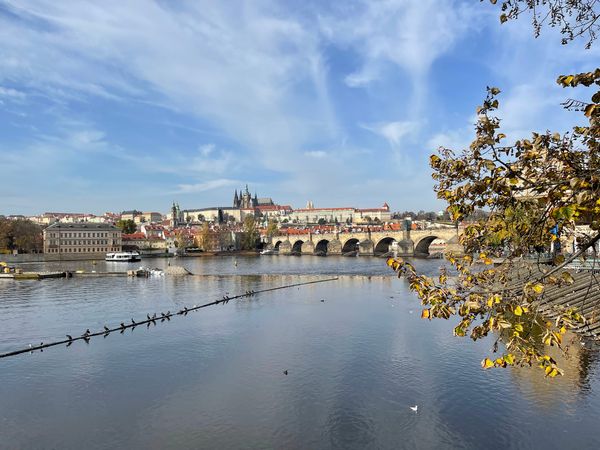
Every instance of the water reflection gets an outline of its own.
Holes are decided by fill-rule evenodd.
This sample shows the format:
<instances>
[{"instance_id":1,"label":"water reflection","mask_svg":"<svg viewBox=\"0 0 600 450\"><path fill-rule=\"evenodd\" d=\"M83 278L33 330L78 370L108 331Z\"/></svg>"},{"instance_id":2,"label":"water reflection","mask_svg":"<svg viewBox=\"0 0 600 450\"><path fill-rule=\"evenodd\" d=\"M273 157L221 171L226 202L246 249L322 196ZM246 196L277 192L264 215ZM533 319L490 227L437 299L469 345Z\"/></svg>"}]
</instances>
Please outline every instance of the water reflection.
<instances>
[{"instance_id":1,"label":"water reflection","mask_svg":"<svg viewBox=\"0 0 600 450\"><path fill-rule=\"evenodd\" d=\"M517 369L482 371L478 364L491 347L491 342L453 338L449 321L420 321L418 301L408 292L405 281L396 279L377 258L299 258L241 259L236 270L229 259L184 261L194 277L154 279L100 278L0 283L0 350L101 326L219 298L226 292L237 293L317 279L321 263L324 273L342 273L338 281L272 292L210 308L168 322L71 346L0 361L2 380L0 387L0 442L9 448L422 448L598 448L600 441L593 431L600 412L597 350L578 347L565 364L565 378L545 381L538 370ZM417 261L424 270L436 271L440 261ZM418 415L408 408L418 403Z\"/></svg>"}]
</instances>

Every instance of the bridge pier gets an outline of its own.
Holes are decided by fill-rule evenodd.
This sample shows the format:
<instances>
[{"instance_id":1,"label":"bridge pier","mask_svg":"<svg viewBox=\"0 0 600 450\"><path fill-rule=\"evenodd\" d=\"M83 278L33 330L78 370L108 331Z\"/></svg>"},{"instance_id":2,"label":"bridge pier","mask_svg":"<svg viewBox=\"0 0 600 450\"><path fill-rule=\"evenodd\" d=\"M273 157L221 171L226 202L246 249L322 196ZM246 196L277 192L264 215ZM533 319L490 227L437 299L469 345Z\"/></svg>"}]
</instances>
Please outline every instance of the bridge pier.
<instances>
[{"instance_id":1,"label":"bridge pier","mask_svg":"<svg viewBox=\"0 0 600 450\"><path fill-rule=\"evenodd\" d=\"M359 242L359 253L358 251L359 256L373 256L374 254L374 245L372 241L368 239L363 241Z\"/></svg>"},{"instance_id":2,"label":"bridge pier","mask_svg":"<svg viewBox=\"0 0 600 450\"><path fill-rule=\"evenodd\" d=\"M414 254L414 250L415 246L414 242L410 239L403 239L399 241L398 242L398 256L405 257L413 256Z\"/></svg>"},{"instance_id":3,"label":"bridge pier","mask_svg":"<svg viewBox=\"0 0 600 450\"><path fill-rule=\"evenodd\" d=\"M304 254L308 254L310 255L314 254L315 245L312 240L311 240L304 242L301 247L301 253Z\"/></svg>"},{"instance_id":4,"label":"bridge pier","mask_svg":"<svg viewBox=\"0 0 600 450\"><path fill-rule=\"evenodd\" d=\"M329 242L327 246L327 254L330 255L341 255L342 253L342 244L340 240L338 239L334 239Z\"/></svg>"},{"instance_id":5,"label":"bridge pier","mask_svg":"<svg viewBox=\"0 0 600 450\"><path fill-rule=\"evenodd\" d=\"M286 255L287 255L291 254L292 249L292 245L290 241L288 240L281 242L279 246L279 254Z\"/></svg>"}]
</instances>

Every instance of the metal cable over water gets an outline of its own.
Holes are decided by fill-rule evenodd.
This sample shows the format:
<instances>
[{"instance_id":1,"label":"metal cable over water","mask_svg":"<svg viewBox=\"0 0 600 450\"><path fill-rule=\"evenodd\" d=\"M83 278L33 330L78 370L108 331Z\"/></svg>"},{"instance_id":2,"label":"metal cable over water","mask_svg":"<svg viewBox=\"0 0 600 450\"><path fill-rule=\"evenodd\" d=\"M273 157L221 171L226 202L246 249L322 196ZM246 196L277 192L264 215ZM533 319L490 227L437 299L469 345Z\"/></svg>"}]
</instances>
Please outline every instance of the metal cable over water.
<instances>
[{"instance_id":1,"label":"metal cable over water","mask_svg":"<svg viewBox=\"0 0 600 450\"><path fill-rule=\"evenodd\" d=\"M320 283L338 280L338 277L305 282L258 290L250 290L242 294L231 296L224 295L221 299L200 305L195 305L191 307L184 307L180 310L174 313L169 312L151 315L147 314L145 319L138 322L133 319L128 323L121 322L118 327L112 328L105 326L103 331L91 332L88 328L85 333L79 336L66 335L67 339L36 345L29 345L28 347L0 354L0 358L4 358L51 347L64 344L70 346L73 342L81 340L89 342L92 337L101 336L105 337L114 332L118 331L122 333L127 329L131 328L133 330L136 326L155 324L158 322L170 321L172 317L179 316L185 316L190 312L196 311L206 307L221 304L226 304L231 300L253 296L257 294L307 285Z\"/></svg>"}]
</instances>

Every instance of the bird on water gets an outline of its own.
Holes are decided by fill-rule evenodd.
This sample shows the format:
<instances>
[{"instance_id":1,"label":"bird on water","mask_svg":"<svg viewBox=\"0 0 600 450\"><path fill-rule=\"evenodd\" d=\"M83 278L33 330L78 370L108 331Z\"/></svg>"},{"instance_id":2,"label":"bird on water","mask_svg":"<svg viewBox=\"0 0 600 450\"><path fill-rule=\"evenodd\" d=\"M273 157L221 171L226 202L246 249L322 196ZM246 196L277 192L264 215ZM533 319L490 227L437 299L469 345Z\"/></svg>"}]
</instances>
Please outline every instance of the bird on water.
<instances>
[{"instance_id":1,"label":"bird on water","mask_svg":"<svg viewBox=\"0 0 600 450\"><path fill-rule=\"evenodd\" d=\"M416 406L411 406L410 409L416 413L417 413L418 407L418 405L414 405Z\"/></svg>"},{"instance_id":2,"label":"bird on water","mask_svg":"<svg viewBox=\"0 0 600 450\"><path fill-rule=\"evenodd\" d=\"M288 375L288 370L287 369L283 371L284 376L285 375Z\"/></svg>"}]
</instances>

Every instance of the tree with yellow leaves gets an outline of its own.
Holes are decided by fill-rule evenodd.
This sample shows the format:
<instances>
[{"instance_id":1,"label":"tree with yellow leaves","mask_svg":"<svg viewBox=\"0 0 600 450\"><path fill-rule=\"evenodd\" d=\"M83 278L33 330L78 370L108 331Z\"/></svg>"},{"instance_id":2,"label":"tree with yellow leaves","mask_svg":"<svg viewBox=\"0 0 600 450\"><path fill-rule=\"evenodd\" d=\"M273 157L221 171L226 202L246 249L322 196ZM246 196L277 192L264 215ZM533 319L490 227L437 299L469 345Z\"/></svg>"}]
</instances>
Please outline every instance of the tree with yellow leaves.
<instances>
[{"instance_id":1,"label":"tree with yellow leaves","mask_svg":"<svg viewBox=\"0 0 600 450\"><path fill-rule=\"evenodd\" d=\"M591 252L594 256L600 240L600 68L590 72L560 76L557 81L562 87L594 87L589 103L570 99L563 105L568 109L582 112L587 122L565 134L543 132L510 144L500 129L500 119L495 115L499 105L499 88L489 88L483 104L478 108L474 139L469 148L459 153L443 147L430 159L437 196L448 203L447 210L454 221L461 221L483 207L490 214L466 226L460 238L465 254L446 254L450 266L434 278L419 274L412 264L401 259L388 258L388 265L401 276L405 276L425 307L421 315L424 319L459 317L453 335L470 337L477 340L491 334L497 337L492 351L497 351L499 340L505 344L505 351L500 357L486 358L481 363L483 368L538 364L550 378L562 373L556 362L547 352L547 346L562 348L564 334L570 329L585 326L586 318L574 307L565 307L555 311L551 322L539 310L548 292L572 284L574 279L567 265ZM591 2L567 2L570 8L580 6L588 15L580 15L587 24L562 30L567 41L586 34L590 43L594 40L597 15L585 7ZM502 22L515 18L523 11L514 8L533 7L534 17L544 7L550 7L548 14L557 14L551 6L562 2L514 0L503 2ZM551 266L526 262L523 258L557 247L559 242L576 241L576 250L567 257L555 250ZM598 282L589 274L589 289L598 289ZM494 258L503 262L494 266Z\"/></svg>"}]
</instances>

